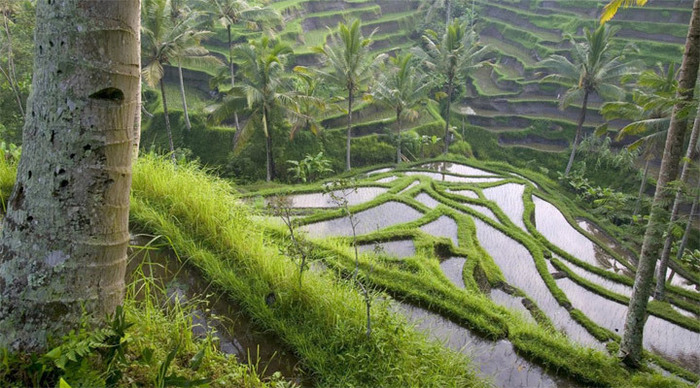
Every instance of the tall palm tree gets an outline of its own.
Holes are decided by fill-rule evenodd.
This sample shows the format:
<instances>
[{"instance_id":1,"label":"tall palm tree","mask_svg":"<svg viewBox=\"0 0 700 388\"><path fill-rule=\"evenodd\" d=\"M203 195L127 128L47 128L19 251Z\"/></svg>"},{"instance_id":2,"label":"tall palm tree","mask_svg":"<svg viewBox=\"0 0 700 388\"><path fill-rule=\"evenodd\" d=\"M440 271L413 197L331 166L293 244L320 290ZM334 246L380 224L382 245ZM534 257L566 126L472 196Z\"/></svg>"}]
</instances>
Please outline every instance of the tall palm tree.
<instances>
[{"instance_id":1,"label":"tall palm tree","mask_svg":"<svg viewBox=\"0 0 700 388\"><path fill-rule=\"evenodd\" d=\"M256 128L263 130L265 138L266 160L266 180L271 182L275 177L275 165L272 153L272 129L277 124L271 121L275 112L281 111L289 116L299 116L299 107L296 95L293 90L291 74L285 72L286 65L289 57L293 52L289 45L276 41L269 37L264 36L257 40L252 41L248 44L235 47L233 51L233 58L241 63L240 70L244 75L239 85L231 89L223 101L207 108L215 121L225 120L232 116L233 112L246 107L250 110L250 118L242 129L236 148L238 149L248 141Z\"/></svg>"},{"instance_id":2,"label":"tall palm tree","mask_svg":"<svg viewBox=\"0 0 700 388\"><path fill-rule=\"evenodd\" d=\"M480 46L478 34L456 19L450 24L440 39L435 31L429 30L423 36L424 46L422 50L416 50L418 57L422 59L425 65L434 76L442 78L439 83L444 91L439 95L446 97L446 104L444 116L445 122L444 153L448 153L450 140L450 129L451 106L455 84L464 79L474 70L484 65L484 58L490 51L489 46Z\"/></svg>"},{"instance_id":3,"label":"tall palm tree","mask_svg":"<svg viewBox=\"0 0 700 388\"><path fill-rule=\"evenodd\" d=\"M564 174L568 176L574 161L577 147L582 136L582 130L586 115L589 96L594 92L605 99L622 100L625 95L625 90L616 85L620 77L633 71L633 66L624 60L624 56L619 52L614 52L611 44L614 30L604 24L592 31L586 28L584 41L578 43L571 36L573 62L561 55L553 55L539 63L540 66L550 69L552 73L544 77L543 81L551 80L572 85L560 98L560 108L565 108L575 101L583 101L577 125L576 133L572 146L572 150Z\"/></svg>"},{"instance_id":4,"label":"tall palm tree","mask_svg":"<svg viewBox=\"0 0 700 388\"><path fill-rule=\"evenodd\" d=\"M638 263L633 290L631 295L618 356L628 365L636 367L641 363L643 330L646 319L646 308L651 294L655 264L662 245L662 235L666 221L665 208L673 196L667 186L676 177L681 155L681 150L686 130L686 124L680 113L687 108L687 104L692 100L700 62L700 0L694 0L680 73L677 100L672 113L655 193Z\"/></svg>"},{"instance_id":5,"label":"tall palm tree","mask_svg":"<svg viewBox=\"0 0 700 388\"><path fill-rule=\"evenodd\" d=\"M372 70L380 61L382 56L372 58L369 49L374 32L367 38L363 37L359 20L354 20L349 26L343 23L339 23L337 30L334 34L330 35L330 42L320 47L313 48L315 52L322 55L324 59L324 68L317 70L318 74L325 80L347 91L347 122L346 145L346 170L351 170L351 137L353 106L356 95L365 85L373 75Z\"/></svg>"},{"instance_id":6,"label":"tall palm tree","mask_svg":"<svg viewBox=\"0 0 700 388\"><path fill-rule=\"evenodd\" d=\"M228 61L231 83L231 87L235 87L235 66L233 60L232 26L238 25L242 23L246 25L249 29L259 29L264 24L273 23L277 23L282 20L280 14L275 10L269 7L263 7L251 5L247 0L200 0L199 3L200 8L217 19L220 25L227 29L227 33L229 56ZM240 133L240 129L238 115L236 111L233 113L236 129L236 138Z\"/></svg>"},{"instance_id":7,"label":"tall palm tree","mask_svg":"<svg viewBox=\"0 0 700 388\"><path fill-rule=\"evenodd\" d=\"M632 218L638 214L646 184L650 161L659 156L661 148L666 135L672 109L675 102L675 96L678 84L676 80L677 72L674 64L669 65L667 69L658 63L656 70L650 69L643 71L636 79L631 101L620 101L606 102L601 108L601 113L606 120L623 119L632 121L619 130L617 137L618 141L629 136L641 136L627 147L631 149L643 148L642 154L645 160L645 166Z\"/></svg>"},{"instance_id":8,"label":"tall palm tree","mask_svg":"<svg viewBox=\"0 0 700 388\"><path fill-rule=\"evenodd\" d=\"M149 86L154 87L159 84L161 93L166 127L172 159L175 163L174 149L163 76L165 64L189 65L196 65L205 64L214 67L222 62L210 55L208 51L201 46L201 40L210 35L209 31L196 30L199 16L195 14L182 18L171 18L172 9L169 0L144 0L142 7L142 34L141 39L143 64L143 79Z\"/></svg>"},{"instance_id":9,"label":"tall palm tree","mask_svg":"<svg viewBox=\"0 0 700 388\"><path fill-rule=\"evenodd\" d=\"M372 96L379 102L392 108L396 114L397 153L396 158L396 164L401 163L401 135L403 128L403 120L412 121L418 118L419 114L415 108L426 99L427 93L430 86L426 79L427 78L415 65L412 54L408 53L401 56L389 58L389 65L384 68Z\"/></svg>"}]
</instances>

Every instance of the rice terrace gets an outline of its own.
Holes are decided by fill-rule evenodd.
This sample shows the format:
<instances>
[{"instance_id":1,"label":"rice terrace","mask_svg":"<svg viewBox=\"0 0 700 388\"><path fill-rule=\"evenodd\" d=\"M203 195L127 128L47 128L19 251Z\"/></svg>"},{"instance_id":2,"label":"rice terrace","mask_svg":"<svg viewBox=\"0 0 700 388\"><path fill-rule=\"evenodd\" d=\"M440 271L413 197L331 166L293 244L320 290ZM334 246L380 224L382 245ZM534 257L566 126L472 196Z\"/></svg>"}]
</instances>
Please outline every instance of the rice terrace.
<instances>
[{"instance_id":1,"label":"rice terrace","mask_svg":"<svg viewBox=\"0 0 700 388\"><path fill-rule=\"evenodd\" d=\"M700 382L700 164L700 123L697 82L700 59L700 0L0 0L0 195L3 219L0 246L0 385L10 387L428 387L696 387Z\"/></svg>"}]
</instances>

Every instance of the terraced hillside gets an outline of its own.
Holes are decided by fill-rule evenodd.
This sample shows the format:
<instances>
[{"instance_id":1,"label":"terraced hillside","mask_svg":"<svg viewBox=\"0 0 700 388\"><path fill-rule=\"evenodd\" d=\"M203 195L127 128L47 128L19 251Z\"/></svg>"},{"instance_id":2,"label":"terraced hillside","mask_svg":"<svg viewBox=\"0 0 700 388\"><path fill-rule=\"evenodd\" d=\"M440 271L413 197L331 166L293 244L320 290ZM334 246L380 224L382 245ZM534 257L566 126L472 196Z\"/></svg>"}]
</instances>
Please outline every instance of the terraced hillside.
<instances>
[{"instance_id":1,"label":"terraced hillside","mask_svg":"<svg viewBox=\"0 0 700 388\"><path fill-rule=\"evenodd\" d=\"M603 358L617 365L614 359L632 287L637 256L591 221L591 217L558 195L554 184L537 173L526 176L504 164L462 164L450 160L358 172L354 185L328 189L328 184L263 191L259 193L269 203L278 203L281 195L299 216L293 220L323 252L317 255L323 265L312 265L318 272L329 268L347 274L354 270L355 256L341 242L351 244L355 232L361 253L360 269L373 283L402 302L395 308L452 348L469 354L479 366L478 374L495 379L496 386L570 386L570 379L596 386L612 384L613 376L595 376ZM670 302L651 301L644 339L651 368L665 368L684 380L697 381L700 342L698 278L689 273L668 283ZM347 201L352 220L341 209L343 200Z\"/></svg>"},{"instance_id":2,"label":"terraced hillside","mask_svg":"<svg viewBox=\"0 0 700 388\"><path fill-rule=\"evenodd\" d=\"M567 54L570 45L564 37L568 34L580 37L584 27L594 27L605 0L567 1L563 0L475 0L464 4L473 6L477 16L475 22L483 44L488 44L493 50L491 65L478 70L471 77L460 100L453 102L453 126L470 143L477 157L510 156L515 160L529 160L545 157L543 153L564 152L572 138L580 107L575 104L563 111L558 108L558 97L566 88L562 85L550 82L540 82L545 70L537 65L539 61L554 53ZM295 51L294 64L320 66L320 57L310 49L325 42L331 29L341 21L357 18L362 19L365 36L375 31L372 51L377 54L405 50L417 45L425 12L419 11L420 0L274 0L269 5L280 12L285 23L277 28L277 34L292 45ZM642 8L621 9L611 24L619 28L615 45L621 49L624 45L633 44L640 50L630 59L641 59L648 64L680 62L692 0L657 0ZM380 141L392 144L387 136L391 131L394 120L392 111L362 103L356 107L355 137L379 134ZM209 79L216 72L211 69L189 69L184 73L190 99L197 110L211 101ZM440 134L441 119L434 109L425 109L417 122L411 124L419 135ZM205 45L224 59L228 52L225 30L217 27L215 34ZM598 110L603 101L593 94L589 101L586 124L589 131L603 122ZM330 136L342 136L343 114L332 113L322 121ZM180 100L176 95L176 71L166 70L169 98L176 110ZM238 25L234 30L234 41L241 42L258 34ZM507 153L493 151L501 147L511 147ZM612 122L611 127L620 126L621 122Z\"/></svg>"}]
</instances>

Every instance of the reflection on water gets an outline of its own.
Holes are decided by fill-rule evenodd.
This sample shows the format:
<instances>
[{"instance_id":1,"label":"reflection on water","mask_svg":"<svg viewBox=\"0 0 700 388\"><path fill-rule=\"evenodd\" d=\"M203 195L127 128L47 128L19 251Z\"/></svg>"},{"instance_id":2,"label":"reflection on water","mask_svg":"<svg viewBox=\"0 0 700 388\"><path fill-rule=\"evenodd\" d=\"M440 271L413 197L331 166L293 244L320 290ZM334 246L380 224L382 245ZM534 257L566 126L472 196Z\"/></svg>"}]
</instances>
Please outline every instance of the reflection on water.
<instances>
[{"instance_id":1,"label":"reflection on water","mask_svg":"<svg viewBox=\"0 0 700 388\"><path fill-rule=\"evenodd\" d=\"M478 199L479 199L479 197L477 193L471 190L456 190L448 189L447 192L463 196L467 198Z\"/></svg>"},{"instance_id":2,"label":"reflection on water","mask_svg":"<svg viewBox=\"0 0 700 388\"><path fill-rule=\"evenodd\" d=\"M338 203L331 197L330 193L309 193L305 194L290 195L286 197L290 202L290 207L295 208L322 208L339 207ZM346 197L349 207L373 200L376 197L386 192L389 189L377 187L359 187L356 191L348 189ZM343 196L342 191L337 190L332 192L332 194L339 197ZM266 203L270 204L271 198L267 198Z\"/></svg>"},{"instance_id":3,"label":"reflection on water","mask_svg":"<svg viewBox=\"0 0 700 388\"><path fill-rule=\"evenodd\" d=\"M570 269L574 273L592 283L600 286L606 289L624 296L631 297L632 287L611 280L591 272L572 263L566 262L560 257L555 255L561 262L565 263L566 267Z\"/></svg>"},{"instance_id":4,"label":"reflection on water","mask_svg":"<svg viewBox=\"0 0 700 388\"><path fill-rule=\"evenodd\" d=\"M523 230L527 230L523 221L524 206L523 201L523 195L525 186L521 184L508 183L506 184L484 189L482 190L485 197L490 200L495 202L504 213L509 217L512 222Z\"/></svg>"},{"instance_id":5,"label":"reflection on water","mask_svg":"<svg viewBox=\"0 0 700 388\"><path fill-rule=\"evenodd\" d=\"M700 372L700 334L696 333L650 314L645 325L643 339L644 347L680 363L696 373ZM586 289L566 277L556 280L558 286L567 295L573 306L579 309L592 320L601 326L621 335L623 331L627 309L626 305L605 298Z\"/></svg>"},{"instance_id":6,"label":"reflection on water","mask_svg":"<svg viewBox=\"0 0 700 388\"><path fill-rule=\"evenodd\" d=\"M552 243L573 256L592 265L617 272L628 273L627 269L619 263L599 246L571 226L559 210L553 205L537 197L533 196L533 200L535 207L535 215L536 227L539 232Z\"/></svg>"},{"instance_id":7,"label":"reflection on water","mask_svg":"<svg viewBox=\"0 0 700 388\"><path fill-rule=\"evenodd\" d=\"M357 235L367 234L383 228L397 224L404 223L416 220L422 215L420 212L405 204L393 201L389 201L375 207L360 212L354 215L357 222L356 231ZM348 216L329 220L302 226L301 229L307 232L314 237L339 236L352 236L352 230Z\"/></svg>"},{"instance_id":8,"label":"reflection on water","mask_svg":"<svg viewBox=\"0 0 700 388\"><path fill-rule=\"evenodd\" d=\"M415 198L417 201L430 208L433 208L437 207L440 203L428 194L424 192L419 193Z\"/></svg>"},{"instance_id":9,"label":"reflection on water","mask_svg":"<svg viewBox=\"0 0 700 388\"><path fill-rule=\"evenodd\" d=\"M444 342L448 348L464 353L470 357L475 371L479 376L491 379L497 387L575 387L575 383L553 375L549 375L540 367L533 364L516 354L512 345L508 340L502 340L495 342L486 340L474 335L468 330L438 315L417 307L401 303L394 303L395 308L419 329L425 331L427 335Z\"/></svg>"},{"instance_id":10,"label":"reflection on water","mask_svg":"<svg viewBox=\"0 0 700 388\"><path fill-rule=\"evenodd\" d=\"M431 235L438 237L445 237L450 238L455 246L458 246L458 227L456 223L452 218L445 216L440 216L438 219L420 227L421 230Z\"/></svg>"},{"instance_id":11,"label":"reflection on water","mask_svg":"<svg viewBox=\"0 0 700 388\"><path fill-rule=\"evenodd\" d=\"M585 345L599 348L602 345L581 326L571 318L567 310L558 304L537 271L534 260L525 247L496 229L478 219L474 219L479 244L485 249L499 267L507 282L511 285L518 288L531 298L552 322L554 326L563 331L573 340Z\"/></svg>"},{"instance_id":12,"label":"reflection on water","mask_svg":"<svg viewBox=\"0 0 700 388\"><path fill-rule=\"evenodd\" d=\"M436 162L425 164L420 166L420 168L428 169L456 174L474 176L480 176L485 175L490 176L494 175L494 173L464 165L448 162Z\"/></svg>"},{"instance_id":13,"label":"reflection on water","mask_svg":"<svg viewBox=\"0 0 700 388\"><path fill-rule=\"evenodd\" d=\"M414 187L420 184L420 182L418 181L413 181L413 182L408 185L408 186L403 189L398 193L399 195L404 193Z\"/></svg>"},{"instance_id":14,"label":"reflection on water","mask_svg":"<svg viewBox=\"0 0 700 388\"><path fill-rule=\"evenodd\" d=\"M503 179L500 177L464 177L448 174L441 173L437 173L414 171L405 172L405 175L414 176L424 176L437 181L451 182L472 183L482 183L497 182Z\"/></svg>"},{"instance_id":15,"label":"reflection on water","mask_svg":"<svg viewBox=\"0 0 700 388\"><path fill-rule=\"evenodd\" d=\"M374 252L378 246L382 253L399 258L403 258L413 256L415 255L415 246L412 240L399 240L397 241L393 241L359 245L358 246L358 252Z\"/></svg>"},{"instance_id":16,"label":"reflection on water","mask_svg":"<svg viewBox=\"0 0 700 388\"><path fill-rule=\"evenodd\" d=\"M514 296L507 293L499 289L495 288L491 290L490 297L493 302L497 304L505 307L511 310L520 312L523 317L527 320L534 322L535 321L530 312L522 303L523 298Z\"/></svg>"},{"instance_id":17,"label":"reflection on water","mask_svg":"<svg viewBox=\"0 0 700 388\"><path fill-rule=\"evenodd\" d=\"M495 221L500 223L500 222L497 216L487 207L482 205L470 204L466 204L465 202L464 206L472 209L490 218Z\"/></svg>"},{"instance_id":18,"label":"reflection on water","mask_svg":"<svg viewBox=\"0 0 700 388\"><path fill-rule=\"evenodd\" d=\"M390 176L388 177L387 177L376 180L376 182L381 183L388 183L393 181L399 178L396 176Z\"/></svg>"},{"instance_id":19,"label":"reflection on water","mask_svg":"<svg viewBox=\"0 0 700 388\"><path fill-rule=\"evenodd\" d=\"M149 249L145 258L146 250L137 250L135 255L130 254L127 282L138 281L141 275L133 271L142 263L146 263L141 267L146 276L152 276L158 284L163 284L169 298L178 298L183 302L190 300L197 300L200 307L192 312L193 332L194 336L205 336L207 332L214 331L214 337L219 340L219 348L223 353L235 356L239 362L247 363L249 354L253 362L260 358L260 372L265 368L264 376L270 376L278 370L284 376L304 385L312 385L307 376L302 378L302 372L298 367L299 361L292 353L287 351L281 341L273 335L259 331L243 312L242 308L225 297L202 278L198 272L183 264L169 251ZM146 245L149 240L140 238L135 245Z\"/></svg>"},{"instance_id":20,"label":"reflection on water","mask_svg":"<svg viewBox=\"0 0 700 388\"><path fill-rule=\"evenodd\" d=\"M453 284L459 288L465 288L465 285L463 275L463 269L466 259L462 257L452 257L445 260L440 263L440 267L445 275Z\"/></svg>"}]
</instances>

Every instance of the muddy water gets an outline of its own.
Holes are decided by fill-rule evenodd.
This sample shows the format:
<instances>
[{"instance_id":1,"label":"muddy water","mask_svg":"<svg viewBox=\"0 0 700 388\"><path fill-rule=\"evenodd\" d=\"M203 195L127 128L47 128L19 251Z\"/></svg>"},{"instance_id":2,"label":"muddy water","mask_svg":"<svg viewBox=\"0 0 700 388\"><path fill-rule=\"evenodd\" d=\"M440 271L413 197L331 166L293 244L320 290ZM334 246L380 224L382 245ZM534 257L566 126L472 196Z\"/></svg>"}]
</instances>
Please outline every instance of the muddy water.
<instances>
[{"instance_id":1,"label":"muddy water","mask_svg":"<svg viewBox=\"0 0 700 388\"><path fill-rule=\"evenodd\" d=\"M472 176L493 176L494 173L464 165L460 164L453 163L447 162L438 162L434 163L430 163L419 166L421 168L434 170L442 172L447 172L455 174L465 175Z\"/></svg>"},{"instance_id":2,"label":"muddy water","mask_svg":"<svg viewBox=\"0 0 700 388\"><path fill-rule=\"evenodd\" d=\"M500 208L510 219L513 223L525 231L527 230L523 221L524 206L523 201L523 195L525 186L521 184L508 183L506 184L484 189L482 190L485 197L490 200L495 202Z\"/></svg>"},{"instance_id":3,"label":"muddy water","mask_svg":"<svg viewBox=\"0 0 700 388\"><path fill-rule=\"evenodd\" d=\"M324 208L339 207L338 203L332 198L331 193L310 193L304 194L290 195L286 197L290 202L291 208ZM348 190L346 197L349 207L373 200L377 196L387 192L387 188L373 187L359 187L356 191ZM332 195L342 197L343 194L340 190L332 191ZM270 203L271 199L267 198L265 203Z\"/></svg>"},{"instance_id":4,"label":"muddy water","mask_svg":"<svg viewBox=\"0 0 700 388\"><path fill-rule=\"evenodd\" d=\"M511 343L505 340L496 342L485 340L474 335L468 330L438 315L417 307L400 303L394 303L395 309L401 313L420 330L425 331L428 336L443 341L445 346L453 350L462 352L470 357L475 371L479 376L491 379L496 387L576 387L575 383L556 376L547 374L545 370L538 366L533 364L516 354Z\"/></svg>"},{"instance_id":5,"label":"muddy water","mask_svg":"<svg viewBox=\"0 0 700 388\"><path fill-rule=\"evenodd\" d=\"M643 340L644 347L689 368L696 373L700 372L700 334L681 327L650 314L645 325ZM574 307L578 308L593 321L602 326L621 335L623 331L626 317L627 306L623 304L607 299L586 289L567 278L557 279L557 284L567 296Z\"/></svg>"},{"instance_id":6,"label":"muddy water","mask_svg":"<svg viewBox=\"0 0 700 388\"><path fill-rule=\"evenodd\" d=\"M452 257L445 260L440 263L440 267L445 275L456 287L464 289L465 285L463 275L463 269L466 259L462 257Z\"/></svg>"},{"instance_id":7,"label":"muddy water","mask_svg":"<svg viewBox=\"0 0 700 388\"><path fill-rule=\"evenodd\" d=\"M399 240L397 241L383 242L375 244L364 244L358 246L358 251L363 252L374 252L377 246L379 247L384 254L400 258L410 257L416 255L415 246L412 240Z\"/></svg>"},{"instance_id":8,"label":"muddy water","mask_svg":"<svg viewBox=\"0 0 700 388\"><path fill-rule=\"evenodd\" d=\"M413 221L421 217L421 213L407 205L393 201L389 201L380 205L358 213L354 216L357 222L356 231L357 235L367 234L383 228L397 224ZM302 226L301 229L306 232L315 237L338 236L352 236L352 229L348 217L343 217Z\"/></svg>"},{"instance_id":9,"label":"muddy water","mask_svg":"<svg viewBox=\"0 0 700 388\"><path fill-rule=\"evenodd\" d=\"M479 244L487 251L501 270L507 282L511 285L520 289L534 301L537 305L551 320L554 326L563 331L573 340L584 345L599 348L603 346L581 326L571 318L567 310L558 304L537 271L534 260L525 247L496 229L478 219L474 219Z\"/></svg>"},{"instance_id":10,"label":"muddy water","mask_svg":"<svg viewBox=\"0 0 700 388\"><path fill-rule=\"evenodd\" d=\"M194 310L192 314L193 332L196 336L206 336L207 332L214 331L214 337L219 340L219 348L223 353L235 356L238 361L243 363L259 361L259 371L265 370L264 376L269 376L278 371L286 378L306 386L312 386L312 381L308 376L304 376L299 366L300 362L276 336L258 330L243 312L242 308L224 296L219 290L212 287L198 272L183 264L168 250L148 250L147 257L144 250L131 250L137 254L130 254L127 283L134 282L140 275L134 273L135 268L142 263L146 263L142 267L145 274L154 278L157 284L163 284L169 298L179 297L180 301L196 300L201 309ZM145 245L149 240L139 239L136 245Z\"/></svg>"},{"instance_id":11,"label":"muddy water","mask_svg":"<svg viewBox=\"0 0 700 388\"><path fill-rule=\"evenodd\" d=\"M613 271L629 274L629 271L606 252L601 247L594 243L570 225L560 211L553 205L537 197L533 196L533 200L535 207L535 215L536 227L539 232L552 243L575 257L592 265Z\"/></svg>"},{"instance_id":12,"label":"muddy water","mask_svg":"<svg viewBox=\"0 0 700 388\"><path fill-rule=\"evenodd\" d=\"M435 220L420 227L421 230L431 235L438 237L446 237L452 240L452 243L456 246L458 246L458 227L456 223L452 218L446 216L442 216Z\"/></svg>"}]
</instances>

